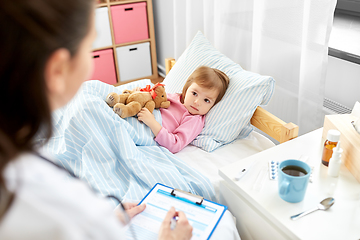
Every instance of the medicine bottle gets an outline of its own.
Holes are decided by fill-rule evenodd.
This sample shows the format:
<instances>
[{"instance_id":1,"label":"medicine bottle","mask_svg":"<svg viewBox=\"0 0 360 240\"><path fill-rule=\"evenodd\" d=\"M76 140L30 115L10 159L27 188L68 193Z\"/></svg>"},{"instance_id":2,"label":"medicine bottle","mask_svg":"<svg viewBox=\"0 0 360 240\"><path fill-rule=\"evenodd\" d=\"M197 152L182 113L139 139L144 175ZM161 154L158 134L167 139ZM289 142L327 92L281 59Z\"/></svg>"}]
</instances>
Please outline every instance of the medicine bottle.
<instances>
[{"instance_id":1,"label":"medicine bottle","mask_svg":"<svg viewBox=\"0 0 360 240\"><path fill-rule=\"evenodd\" d=\"M323 152L322 157L322 164L326 166L328 166L330 158L332 157L333 149L337 144L340 138L340 133L339 131L334 129L330 129L327 134L327 138L324 144Z\"/></svg>"}]
</instances>

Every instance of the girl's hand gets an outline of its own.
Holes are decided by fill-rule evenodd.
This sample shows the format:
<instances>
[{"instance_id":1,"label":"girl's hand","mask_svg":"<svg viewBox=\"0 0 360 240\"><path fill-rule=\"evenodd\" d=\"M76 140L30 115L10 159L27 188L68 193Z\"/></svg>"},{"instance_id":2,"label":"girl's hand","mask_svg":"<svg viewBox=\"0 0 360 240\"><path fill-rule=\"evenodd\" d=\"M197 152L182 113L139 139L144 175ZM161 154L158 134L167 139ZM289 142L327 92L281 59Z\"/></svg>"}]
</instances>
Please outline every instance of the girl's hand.
<instances>
[{"instance_id":1,"label":"girl's hand","mask_svg":"<svg viewBox=\"0 0 360 240\"><path fill-rule=\"evenodd\" d=\"M150 123L154 121L156 121L154 115L146 108L142 108L138 114L137 113L138 120L144 123L149 126L148 122L149 123Z\"/></svg>"},{"instance_id":2,"label":"girl's hand","mask_svg":"<svg viewBox=\"0 0 360 240\"><path fill-rule=\"evenodd\" d=\"M192 237L192 233L193 227L189 224L188 220L183 212L179 211L180 212L176 212L174 207L171 207L164 219L161 225L159 232L159 240L165 239L168 240L187 240L191 238ZM173 218L175 217L178 216L178 219L176 223L176 227L172 230L170 227L172 217Z\"/></svg>"},{"instance_id":3,"label":"girl's hand","mask_svg":"<svg viewBox=\"0 0 360 240\"><path fill-rule=\"evenodd\" d=\"M141 87L137 87L132 90L133 91L140 91Z\"/></svg>"},{"instance_id":4,"label":"girl's hand","mask_svg":"<svg viewBox=\"0 0 360 240\"><path fill-rule=\"evenodd\" d=\"M142 108L138 114L137 115L139 121L145 123L152 131L156 138L157 135L160 131L162 127L161 126L156 120L153 114L146 108Z\"/></svg>"}]
</instances>

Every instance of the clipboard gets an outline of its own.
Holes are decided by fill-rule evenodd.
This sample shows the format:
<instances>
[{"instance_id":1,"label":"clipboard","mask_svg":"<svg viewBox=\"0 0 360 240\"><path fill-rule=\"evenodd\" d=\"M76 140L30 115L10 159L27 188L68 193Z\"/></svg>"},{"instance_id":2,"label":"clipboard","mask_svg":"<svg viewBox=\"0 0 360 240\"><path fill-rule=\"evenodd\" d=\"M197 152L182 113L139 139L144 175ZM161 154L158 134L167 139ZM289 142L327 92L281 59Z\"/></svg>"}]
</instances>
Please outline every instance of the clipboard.
<instances>
[{"instance_id":1,"label":"clipboard","mask_svg":"<svg viewBox=\"0 0 360 240\"><path fill-rule=\"evenodd\" d=\"M172 188L159 183L157 183L146 195L140 202L139 205L145 203L147 206L145 210L134 217L131 221L131 227L136 235L135 237L126 239L157 239L159 230L162 222L166 214L172 205L177 211L183 211L193 227L193 233L192 240L202 240L209 239L213 233L222 217L227 209L227 206L216 203L199 196L177 189ZM126 237L131 237L128 233Z\"/></svg>"}]
</instances>

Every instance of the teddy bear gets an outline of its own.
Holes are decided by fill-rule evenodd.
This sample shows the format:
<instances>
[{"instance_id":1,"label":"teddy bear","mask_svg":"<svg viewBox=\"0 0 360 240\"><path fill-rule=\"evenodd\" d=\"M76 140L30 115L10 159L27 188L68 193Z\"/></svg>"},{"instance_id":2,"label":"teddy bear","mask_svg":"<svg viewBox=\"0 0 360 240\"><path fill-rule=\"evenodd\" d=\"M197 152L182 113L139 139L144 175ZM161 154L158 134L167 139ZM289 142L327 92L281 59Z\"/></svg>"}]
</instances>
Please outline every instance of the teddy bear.
<instances>
[{"instance_id":1,"label":"teddy bear","mask_svg":"<svg viewBox=\"0 0 360 240\"><path fill-rule=\"evenodd\" d=\"M140 89L140 91L124 90L122 94L118 94L113 92L108 94L105 101L111 107L113 107L114 112L118 114L121 118L125 118L137 115L138 112L144 107L148 109L152 113L155 108L168 108L170 105L170 101L167 100L164 84L158 83L151 88L149 84L144 88Z\"/></svg>"}]
</instances>

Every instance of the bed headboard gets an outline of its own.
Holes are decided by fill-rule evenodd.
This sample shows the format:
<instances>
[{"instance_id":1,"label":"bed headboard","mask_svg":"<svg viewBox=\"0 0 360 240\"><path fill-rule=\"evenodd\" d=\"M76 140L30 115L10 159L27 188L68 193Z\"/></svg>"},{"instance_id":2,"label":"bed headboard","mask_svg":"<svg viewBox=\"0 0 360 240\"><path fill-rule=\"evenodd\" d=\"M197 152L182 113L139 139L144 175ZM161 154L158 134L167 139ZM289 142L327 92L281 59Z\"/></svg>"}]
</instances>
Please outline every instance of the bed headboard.
<instances>
[{"instance_id":1,"label":"bed headboard","mask_svg":"<svg viewBox=\"0 0 360 240\"><path fill-rule=\"evenodd\" d=\"M299 128L296 124L292 123L287 123L282 120L264 109L258 106L253 115L251 119L251 124L260 130L281 143L282 143L297 137ZM171 58L166 58L165 61L166 71L166 75L176 63L175 59Z\"/></svg>"}]
</instances>

